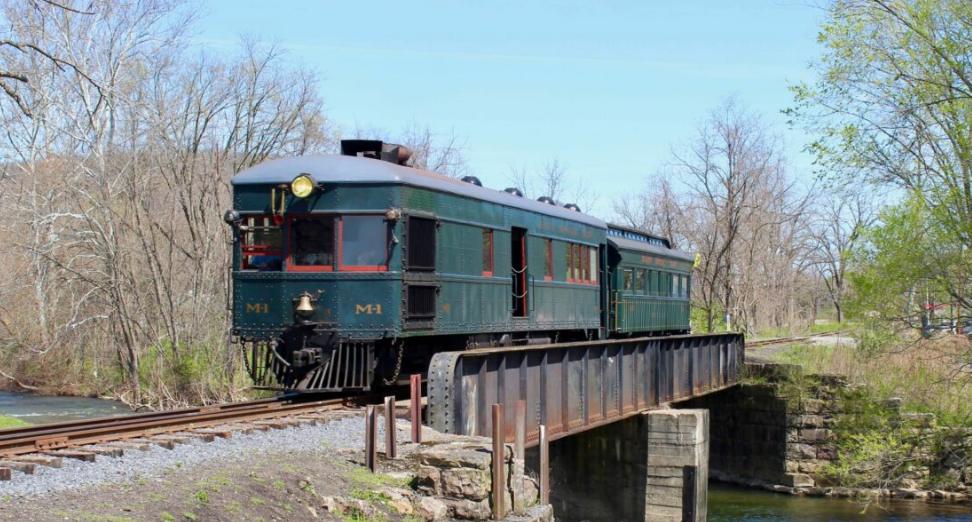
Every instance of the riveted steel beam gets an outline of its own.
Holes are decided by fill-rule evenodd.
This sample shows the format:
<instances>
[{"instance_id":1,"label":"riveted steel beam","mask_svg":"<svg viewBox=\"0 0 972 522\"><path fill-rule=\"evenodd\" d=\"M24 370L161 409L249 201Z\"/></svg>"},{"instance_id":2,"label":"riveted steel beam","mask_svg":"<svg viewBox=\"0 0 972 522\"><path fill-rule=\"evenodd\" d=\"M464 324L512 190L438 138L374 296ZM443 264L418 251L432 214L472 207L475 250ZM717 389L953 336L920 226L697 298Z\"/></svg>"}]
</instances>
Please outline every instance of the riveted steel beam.
<instances>
[{"instance_id":1,"label":"riveted steel beam","mask_svg":"<svg viewBox=\"0 0 972 522\"><path fill-rule=\"evenodd\" d=\"M735 384L740 379L744 360L744 339L740 333L637 338L438 353L430 365L428 388L428 424L439 432L490 437L492 429L491 408L493 404L504 404L506 440L512 443L515 433L515 401L524 400L527 405L527 445L532 447L538 443L540 425L545 425L550 440L596 427L672 402L715 391Z\"/></svg>"}]
</instances>

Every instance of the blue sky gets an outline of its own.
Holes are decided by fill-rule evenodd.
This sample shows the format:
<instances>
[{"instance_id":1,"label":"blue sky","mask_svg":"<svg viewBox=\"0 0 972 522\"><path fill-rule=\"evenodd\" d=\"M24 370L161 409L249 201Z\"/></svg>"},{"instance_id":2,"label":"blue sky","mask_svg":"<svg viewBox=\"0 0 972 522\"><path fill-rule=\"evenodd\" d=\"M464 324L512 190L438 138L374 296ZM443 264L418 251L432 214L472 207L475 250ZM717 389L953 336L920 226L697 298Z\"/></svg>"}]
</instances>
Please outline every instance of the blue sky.
<instances>
[{"instance_id":1,"label":"blue sky","mask_svg":"<svg viewBox=\"0 0 972 522\"><path fill-rule=\"evenodd\" d=\"M810 176L810 160L800 152L807 139L802 133L788 129L779 111L793 103L787 85L814 77L806 65L820 53L815 39L822 12L797 0L661 2L525 1L436 1L402 2L372 0L316 1L277 1L210 0L198 27L198 45L217 51L232 48L242 34L281 42L289 51L290 59L319 71L329 118L339 126L399 130L414 122L444 133L453 132L464 141L471 168L486 186L507 187L510 167L535 170L554 157L567 167L568 176L597 190L601 197L591 213L610 218L610 201L642 186L645 177L669 162L671 147L686 140L710 110L731 94L766 118L784 138L795 176Z\"/></svg>"}]
</instances>

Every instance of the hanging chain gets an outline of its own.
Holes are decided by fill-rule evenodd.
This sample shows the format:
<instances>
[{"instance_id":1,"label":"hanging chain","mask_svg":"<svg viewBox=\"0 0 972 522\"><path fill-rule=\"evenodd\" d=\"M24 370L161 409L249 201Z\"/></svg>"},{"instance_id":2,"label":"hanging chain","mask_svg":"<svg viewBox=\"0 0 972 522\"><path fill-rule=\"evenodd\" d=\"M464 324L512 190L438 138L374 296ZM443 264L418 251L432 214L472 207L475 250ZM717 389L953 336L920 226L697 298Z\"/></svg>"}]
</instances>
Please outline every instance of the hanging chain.
<instances>
[{"instance_id":1,"label":"hanging chain","mask_svg":"<svg viewBox=\"0 0 972 522\"><path fill-rule=\"evenodd\" d=\"M394 385L398 378L401 370L401 366L403 361L403 357L404 351L403 343L400 342L398 346L398 354L395 369L392 378L387 380L383 380L384 384L388 386Z\"/></svg>"}]
</instances>

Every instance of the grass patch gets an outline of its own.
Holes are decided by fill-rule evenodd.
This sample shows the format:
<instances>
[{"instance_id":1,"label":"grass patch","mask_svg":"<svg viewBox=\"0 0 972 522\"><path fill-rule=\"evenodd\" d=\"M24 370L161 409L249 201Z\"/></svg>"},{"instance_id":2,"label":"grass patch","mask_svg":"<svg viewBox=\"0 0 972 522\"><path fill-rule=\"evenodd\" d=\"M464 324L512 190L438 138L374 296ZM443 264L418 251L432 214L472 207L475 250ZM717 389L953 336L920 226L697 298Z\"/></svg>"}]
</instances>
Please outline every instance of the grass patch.
<instances>
[{"instance_id":1,"label":"grass patch","mask_svg":"<svg viewBox=\"0 0 972 522\"><path fill-rule=\"evenodd\" d=\"M900 396L904 412L934 413L940 424L956 427L972 427L972 374L962 370L972 363L972 345L964 337L952 336L930 340L918 339L912 340L896 338L892 333L865 331L855 336L858 345L794 345L772 356L775 361L802 365L807 373L845 375L850 382L863 384L868 395L878 401Z\"/></svg>"},{"instance_id":2,"label":"grass patch","mask_svg":"<svg viewBox=\"0 0 972 522\"><path fill-rule=\"evenodd\" d=\"M377 488L383 486L387 486L399 488L404 488L410 486L411 482L411 478L397 478L381 473L371 473L367 468L355 466L346 472L346 477L358 484L372 488Z\"/></svg>"},{"instance_id":3,"label":"grass patch","mask_svg":"<svg viewBox=\"0 0 972 522\"><path fill-rule=\"evenodd\" d=\"M383 493L372 490L367 490L359 488L355 488L350 493L351 498L365 501L373 504L376 503L385 503L391 500L391 497Z\"/></svg>"},{"instance_id":4,"label":"grass patch","mask_svg":"<svg viewBox=\"0 0 972 522\"><path fill-rule=\"evenodd\" d=\"M32 424L16 418L0 415L0 429L3 429L28 426Z\"/></svg>"},{"instance_id":5,"label":"grass patch","mask_svg":"<svg viewBox=\"0 0 972 522\"><path fill-rule=\"evenodd\" d=\"M203 504L209 504L210 500L208 491L201 490L194 493L194 498Z\"/></svg>"}]
</instances>

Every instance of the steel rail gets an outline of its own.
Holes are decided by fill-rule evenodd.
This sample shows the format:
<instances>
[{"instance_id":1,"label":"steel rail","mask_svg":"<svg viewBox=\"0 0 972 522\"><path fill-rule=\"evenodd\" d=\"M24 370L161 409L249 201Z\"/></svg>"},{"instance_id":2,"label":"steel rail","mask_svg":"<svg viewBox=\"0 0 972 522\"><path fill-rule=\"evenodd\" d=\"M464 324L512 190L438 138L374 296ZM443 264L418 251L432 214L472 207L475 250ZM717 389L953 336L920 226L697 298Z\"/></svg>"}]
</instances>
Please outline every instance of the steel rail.
<instances>
[{"instance_id":1,"label":"steel rail","mask_svg":"<svg viewBox=\"0 0 972 522\"><path fill-rule=\"evenodd\" d=\"M805 341L817 337L824 337L849 334L852 330L841 330L839 331L825 332L817 334L812 334L804 336L794 337L787 337L775 338L751 341L746 341L746 348L753 347L767 346Z\"/></svg>"},{"instance_id":2,"label":"steel rail","mask_svg":"<svg viewBox=\"0 0 972 522\"><path fill-rule=\"evenodd\" d=\"M224 403L206 406L123 415L34 425L0 430L0 442L14 438L21 438L30 434L42 435L47 434L54 434L62 431L83 429L90 426L104 427L110 425L122 425L154 419L168 418L177 415L187 415L218 411L251 409L269 404L279 404L284 398L276 397L251 401L231 403Z\"/></svg>"},{"instance_id":3,"label":"steel rail","mask_svg":"<svg viewBox=\"0 0 972 522\"><path fill-rule=\"evenodd\" d=\"M227 405L215 409L193 408L130 417L137 418L114 417L67 423L61 423L53 429L20 429L4 430L0 446L0 457L8 457L52 450L136 438L149 437L170 433L217 426L244 421L254 421L338 409L368 400L371 396L306 402L287 402L283 400L261 400L250 403L237 403L233 406Z\"/></svg>"}]
</instances>

